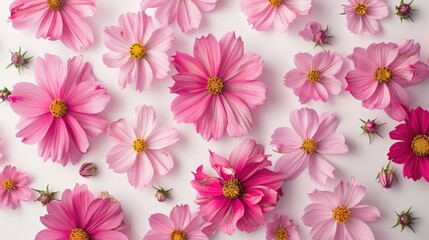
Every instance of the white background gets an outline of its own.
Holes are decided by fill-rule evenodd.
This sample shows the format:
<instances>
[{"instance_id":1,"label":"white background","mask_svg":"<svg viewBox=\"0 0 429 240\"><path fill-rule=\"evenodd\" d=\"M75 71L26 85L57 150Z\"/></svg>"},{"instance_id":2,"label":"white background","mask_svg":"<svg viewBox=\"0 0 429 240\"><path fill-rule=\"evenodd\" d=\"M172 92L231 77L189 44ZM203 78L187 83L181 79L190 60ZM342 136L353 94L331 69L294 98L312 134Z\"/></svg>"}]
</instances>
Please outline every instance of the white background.
<instances>
[{"instance_id":1,"label":"white background","mask_svg":"<svg viewBox=\"0 0 429 240\"><path fill-rule=\"evenodd\" d=\"M121 201L125 214L125 221L129 226L126 233L130 240L142 239L149 228L147 217L157 212L168 214L176 204L188 203L193 211L197 211L197 205L193 203L197 192L189 185L194 176L190 173L203 163L209 170L208 149L227 157L234 147L246 138L253 138L266 147L266 152L272 154L271 161L276 161L281 155L273 152L269 144L271 135L275 128L282 126L290 126L288 118L290 110L302 107L292 91L283 85L283 75L294 67L293 58L297 52L318 53L322 48L313 49L313 44L300 38L297 33L312 19L330 26L331 44L326 49L339 52L344 58L357 46L366 47L373 42L388 41L397 42L407 38L414 39L422 45L422 60L426 61L429 49L429 39L426 31L429 20L429 2L416 0L413 7L418 8L414 15L415 24L409 21L402 23L394 14L394 7L399 1L389 1L390 16L381 21L383 31L373 36L363 36L352 34L346 29L346 18L341 13L346 0L314 0L311 16L299 16L286 33L278 33L273 31L259 32L251 29L239 7L239 1L219 0L216 10L205 14L200 28L186 35L179 30L176 24L172 25L176 34L176 44L170 52L180 51L191 53L195 37L213 33L219 38L228 31L235 31L245 41L245 51L261 55L264 61L264 72L260 78L268 87L266 103L254 112L254 125L252 131L244 137L233 139L226 136L217 142L207 142L198 135L191 124L176 124L170 109L170 103L175 96L169 93L169 87L174 81L170 78L155 80L149 90L142 93L134 92L134 85L122 90L117 86L118 69L109 69L102 63L102 54L106 52L103 30L105 26L116 25L120 13L139 11L140 0L119 1L102 0L97 3L98 15L88 20L95 34L95 41L90 49L81 53L92 64L95 76L111 92L111 101L103 114L109 122L122 117L134 121L134 107L139 104L151 105L156 109L158 116L158 125L177 127L181 140L169 150L175 159L175 167L169 175L155 178L152 185L173 188L172 199L164 203L157 202L154 197L154 189L148 188L140 192L129 185L126 175L115 174L106 164L105 155L113 145L105 133L90 141L91 147L80 163L95 162L99 169L96 178L84 179L78 173L79 165L62 167L59 163L45 162L37 155L37 146L23 144L16 136L15 126L19 118L6 103L0 104L0 150L5 156L0 161L0 169L9 164L17 166L18 170L25 172L31 177L31 188L42 189L49 183L52 190L59 190L58 199L65 188L73 188L75 183L86 184L96 194L105 189ZM392 142L387 135L398 123L391 120L384 112L367 110L347 92L343 92L338 96L332 97L327 103L311 102L305 105L320 112L331 111L338 116L340 123L337 131L345 135L350 150L348 154L327 157L337 169L335 178L322 187L311 182L306 170L296 179L283 185L285 195L280 200L276 209L265 216L268 222L274 213L288 214L299 227L301 239L309 239L309 229L300 220L305 206L310 203L307 194L314 189L332 190L340 180L354 178L367 187L367 194L362 203L379 207L383 220L370 225L377 239L429 240L429 209L427 205L429 198L429 183L423 180L415 182L402 177L402 166L393 164L398 170L399 184L390 190L383 189L375 180L377 173L387 162L386 154ZM36 58L48 53L56 54L65 60L77 54L60 43L35 38L36 28L22 31L14 30L8 21L10 0L0 2L0 85L4 85L11 89L14 84L21 81L34 82L34 60L20 76L14 68L4 69L9 63L9 49L15 51L21 46ZM33 239L37 232L44 228L39 219L47 210L38 202L23 202L17 210L0 209L0 239L25 240ZM384 138L375 137L373 143L369 146L367 137L359 136L361 132L359 119L376 118L381 122L388 122L380 131ZM406 210L412 205L416 216L422 218L415 223L416 235L409 230L391 229L397 219L394 211ZM419 105L428 110L429 93L429 80L419 85L407 88L413 108ZM248 234L237 231L232 237L219 233L211 239L265 239L265 227L261 226L256 232ZM33 193L32 201L38 197Z\"/></svg>"}]
</instances>

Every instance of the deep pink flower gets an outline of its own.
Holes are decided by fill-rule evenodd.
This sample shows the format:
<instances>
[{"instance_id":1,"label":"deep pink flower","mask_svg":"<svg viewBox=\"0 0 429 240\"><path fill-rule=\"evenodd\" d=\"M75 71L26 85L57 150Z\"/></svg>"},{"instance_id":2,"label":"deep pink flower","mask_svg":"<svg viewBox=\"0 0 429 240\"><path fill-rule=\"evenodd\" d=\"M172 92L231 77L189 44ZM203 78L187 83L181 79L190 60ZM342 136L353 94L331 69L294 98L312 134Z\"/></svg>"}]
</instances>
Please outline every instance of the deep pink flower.
<instances>
[{"instance_id":1,"label":"deep pink flower","mask_svg":"<svg viewBox=\"0 0 429 240\"><path fill-rule=\"evenodd\" d=\"M252 24L253 28L259 31L262 31L270 29L274 27L275 30L279 32L285 32L288 28L290 23L299 15L309 15L311 10L312 4L312 0L240 0L241 9L246 16L249 24Z\"/></svg>"},{"instance_id":2,"label":"deep pink flower","mask_svg":"<svg viewBox=\"0 0 429 240\"><path fill-rule=\"evenodd\" d=\"M381 28L378 21L388 16L389 12L388 7L384 0L348 0L349 5L344 5L344 12L347 18L347 26L349 30L353 33L359 34L362 33L367 35L371 35L378 32Z\"/></svg>"},{"instance_id":3,"label":"deep pink flower","mask_svg":"<svg viewBox=\"0 0 429 240\"><path fill-rule=\"evenodd\" d=\"M164 175L170 172L174 165L172 156L164 149L180 140L176 129L167 127L155 129L156 123L156 117L155 110L149 106L144 105L136 107L136 126L134 129L129 122L122 118L115 122L111 123L108 129L108 133L111 138L116 144L107 155L107 161L110 169L117 173L127 173L130 184L140 190L146 187L151 181L155 172L160 175Z\"/></svg>"},{"instance_id":4,"label":"deep pink flower","mask_svg":"<svg viewBox=\"0 0 429 240\"><path fill-rule=\"evenodd\" d=\"M328 178L334 178L333 171L336 169L324 157L325 154L339 154L348 152L348 148L345 142L344 136L335 132L338 125L338 119L330 112L325 112L319 117L314 109L303 108L291 111L289 118L292 128L284 127L277 128L273 133L271 142L275 147L277 151L284 154L276 163L275 167L276 171L285 173L287 181L296 178L308 165L309 173L311 180L321 185L325 184Z\"/></svg>"},{"instance_id":5,"label":"deep pink flower","mask_svg":"<svg viewBox=\"0 0 429 240\"><path fill-rule=\"evenodd\" d=\"M217 0L152 0L142 0L141 5L141 9L145 10L149 8L156 8L155 16L158 21L164 25L169 25L176 19L177 22L182 32L186 33L193 29L197 29L201 23L202 17L202 12L208 12L213 10L216 6Z\"/></svg>"},{"instance_id":6,"label":"deep pink flower","mask_svg":"<svg viewBox=\"0 0 429 240\"><path fill-rule=\"evenodd\" d=\"M65 166L70 160L73 165L77 163L82 153L86 152L89 146L88 136L97 136L106 129L108 123L97 114L104 110L110 99L110 95L94 78L91 65L83 60L83 56L71 58L65 64L58 56L46 54L44 58L37 58L35 72L35 78L38 85L32 83L22 82L15 85L10 97L12 110L22 117L16 127L19 131L16 136L22 138L22 142L29 144L39 143L38 153L45 161L49 158Z\"/></svg>"},{"instance_id":7,"label":"deep pink flower","mask_svg":"<svg viewBox=\"0 0 429 240\"><path fill-rule=\"evenodd\" d=\"M201 215L191 214L191 213L188 205L176 205L172 210L169 217L163 214L158 213L150 216L149 221L150 226L152 229L145 235L144 240L153 240L157 239L162 240L172 239L176 240L208 240L209 238L203 232L204 227L210 224L202 219Z\"/></svg>"},{"instance_id":8,"label":"deep pink flower","mask_svg":"<svg viewBox=\"0 0 429 240\"><path fill-rule=\"evenodd\" d=\"M111 51L103 55L103 61L108 67L115 68L119 68L119 84L122 89L128 84L135 83L135 89L140 91L145 90L150 86L154 77L160 79L167 77L170 66L169 58L166 52L173 46L174 40L173 33L171 29L167 27L154 29L154 25L151 17L140 11L137 13L128 13L120 15L117 26L106 27L105 31L105 44Z\"/></svg>"},{"instance_id":9,"label":"deep pink flower","mask_svg":"<svg viewBox=\"0 0 429 240\"><path fill-rule=\"evenodd\" d=\"M266 235L266 240L300 240L300 238L297 229L296 231L297 225L291 222L293 221L289 219L286 215L276 214L273 217L273 222L267 223L266 228L267 228Z\"/></svg>"},{"instance_id":10,"label":"deep pink flower","mask_svg":"<svg viewBox=\"0 0 429 240\"><path fill-rule=\"evenodd\" d=\"M42 223L47 229L42 230L36 235L35 240L61 239L100 240L110 239L121 240L129 240L119 229L123 228L122 223L124 216L120 202L113 202L109 199L95 198L92 193L88 190L86 185L81 185L76 184L74 190L66 189L63 193L61 201L55 200L51 201L47 206L47 210L48 214L40 218Z\"/></svg>"},{"instance_id":11,"label":"deep pink flower","mask_svg":"<svg viewBox=\"0 0 429 240\"><path fill-rule=\"evenodd\" d=\"M171 92L180 95L173 100L171 108L175 118L178 122L195 123L197 132L208 140L212 138L216 140L221 138L225 131L232 137L239 137L250 131L253 121L251 111L265 102L266 87L262 82L255 80L261 75L263 63L258 55L250 54L244 54L244 44L240 37L236 39L235 32L230 32L223 36L219 43L212 34L195 40L194 57L185 53L177 52L172 63L179 73L173 76L175 82L171 88Z\"/></svg>"},{"instance_id":12,"label":"deep pink flower","mask_svg":"<svg viewBox=\"0 0 429 240\"><path fill-rule=\"evenodd\" d=\"M219 176L215 177L209 176L203 172L203 166L200 166L195 174L195 179L191 183L194 188L199 192L195 201L200 207L199 214L203 216L204 220L208 221L219 227L222 232L232 235L237 228L242 231L250 232L255 231L257 227L263 225L265 222L263 214L272 210L276 205L281 193L281 188L284 178L283 174L271 171L267 167L271 165L271 161L267 159L268 155L264 154L264 149L253 140L247 139L233 150L228 160L210 151L210 159L211 167L216 171Z\"/></svg>"},{"instance_id":13,"label":"deep pink flower","mask_svg":"<svg viewBox=\"0 0 429 240\"><path fill-rule=\"evenodd\" d=\"M93 41L93 33L91 28L83 19L96 15L96 5L95 0L15 0L10 6L10 11L11 15L9 18L14 28L19 29L31 28L38 24L39 26L36 34L36 38L42 38L54 41L59 39L67 47L77 52L82 49L86 49L92 45Z\"/></svg>"},{"instance_id":14,"label":"deep pink flower","mask_svg":"<svg viewBox=\"0 0 429 240\"><path fill-rule=\"evenodd\" d=\"M29 182L29 177L24 173L16 170L16 167L10 165L6 165L0 175L0 209L5 207L9 207L15 210L18 206L20 201L28 201L31 197L32 193L31 189L27 186Z\"/></svg>"},{"instance_id":15,"label":"deep pink flower","mask_svg":"<svg viewBox=\"0 0 429 240\"><path fill-rule=\"evenodd\" d=\"M373 233L366 223L373 222L381 219L379 211L376 207L368 205L356 205L364 198L366 191L364 187L354 180L352 180L345 184L342 180L333 191L323 191L315 190L308 195L312 203L304 209L304 214L302 218L304 224L312 228L310 234L311 238L315 240L325 239L334 240L375 240Z\"/></svg>"},{"instance_id":16,"label":"deep pink flower","mask_svg":"<svg viewBox=\"0 0 429 240\"><path fill-rule=\"evenodd\" d=\"M320 23L312 21L308 23L307 23L304 29L305 30L300 31L299 34L303 39L307 41L311 41L315 43L315 46L321 46L325 44L330 44L326 41L332 36L328 36L327 31L328 31L328 27L325 28L327 29L322 29Z\"/></svg>"},{"instance_id":17,"label":"deep pink flower","mask_svg":"<svg viewBox=\"0 0 429 240\"><path fill-rule=\"evenodd\" d=\"M325 102L327 101L330 95L338 95L342 89L342 83L338 76L344 63L339 54L328 51L323 51L316 54L314 57L308 53L299 53L295 55L294 62L297 67L289 71L284 78L284 84L288 87L293 89L295 95L299 97L299 101L303 104L307 103L308 101L312 99L316 101L321 100Z\"/></svg>"}]
</instances>

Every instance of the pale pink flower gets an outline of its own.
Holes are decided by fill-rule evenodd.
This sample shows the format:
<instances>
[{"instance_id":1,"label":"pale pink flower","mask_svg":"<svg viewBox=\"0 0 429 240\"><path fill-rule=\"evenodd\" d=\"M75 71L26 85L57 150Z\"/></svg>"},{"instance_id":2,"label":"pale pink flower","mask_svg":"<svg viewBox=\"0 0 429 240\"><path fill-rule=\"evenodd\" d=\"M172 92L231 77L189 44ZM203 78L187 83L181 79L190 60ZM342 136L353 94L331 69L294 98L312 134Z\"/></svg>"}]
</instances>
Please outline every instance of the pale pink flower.
<instances>
[{"instance_id":1,"label":"pale pink flower","mask_svg":"<svg viewBox=\"0 0 429 240\"><path fill-rule=\"evenodd\" d=\"M142 0L141 5L141 9L145 10L149 8L157 8L155 12L155 17L161 24L165 25L169 25L175 20L176 20L182 32L186 33L193 29L197 29L201 23L202 17L202 12L208 12L213 10L216 6L217 0Z\"/></svg>"},{"instance_id":2,"label":"pale pink flower","mask_svg":"<svg viewBox=\"0 0 429 240\"><path fill-rule=\"evenodd\" d=\"M3 172L0 172L0 209L5 207L9 207L15 210L18 206L20 201L28 201L31 197L32 193L31 189L27 186L29 182L29 178L24 172L17 171L15 166L8 165L4 167Z\"/></svg>"},{"instance_id":3,"label":"pale pink flower","mask_svg":"<svg viewBox=\"0 0 429 240\"><path fill-rule=\"evenodd\" d=\"M324 155L329 154L339 154L348 152L348 148L345 142L344 136L335 132L339 122L335 116L330 112L325 112L319 117L315 110L306 108L291 111L289 117L292 128L284 127L277 128L273 133L271 142L275 147L277 151L284 154L275 164L276 171L284 173L287 180L291 180L296 177L308 166L309 173L311 180L321 185L325 184L328 178L334 179L333 171L336 169L325 159Z\"/></svg>"},{"instance_id":4,"label":"pale pink flower","mask_svg":"<svg viewBox=\"0 0 429 240\"><path fill-rule=\"evenodd\" d=\"M127 173L129 182L132 186L140 190L146 187L151 181L155 172L160 175L164 175L170 172L174 165L173 158L165 148L175 143L180 139L175 128L163 127L155 129L156 123L156 117L155 110L149 106L144 105L136 107L136 126L134 129L129 122L122 118L115 122L111 123L108 129L108 133L111 138L116 144L107 155L107 161L110 169L117 173Z\"/></svg>"},{"instance_id":5,"label":"pale pink flower","mask_svg":"<svg viewBox=\"0 0 429 240\"><path fill-rule=\"evenodd\" d=\"M312 203L304 209L304 214L302 218L304 224L312 228L310 234L311 238L315 240L327 239L332 240L376 240L367 223L376 221L381 219L379 211L376 207L369 205L358 205L365 195L365 188L356 181L352 180L345 184L342 180L333 191L323 191L315 190L308 195Z\"/></svg>"},{"instance_id":6,"label":"pale pink flower","mask_svg":"<svg viewBox=\"0 0 429 240\"><path fill-rule=\"evenodd\" d=\"M330 95L338 95L342 89L342 84L338 74L340 73L343 63L343 61L338 53L332 53L328 51L323 51L316 54L314 57L308 53L299 53L295 55L294 62L297 67L289 71L284 78L284 84L288 87L293 89L295 95L299 97L299 101L303 104L312 99L316 101L321 100L325 102L327 101Z\"/></svg>"},{"instance_id":7,"label":"pale pink flower","mask_svg":"<svg viewBox=\"0 0 429 240\"><path fill-rule=\"evenodd\" d=\"M384 0L348 0L349 4L344 6L344 12L347 18L347 26L349 30L353 33L359 34L362 33L367 35L371 35L378 32L381 28L378 21L388 16L389 12L388 7Z\"/></svg>"},{"instance_id":8,"label":"pale pink flower","mask_svg":"<svg viewBox=\"0 0 429 240\"><path fill-rule=\"evenodd\" d=\"M166 52L173 46L174 40L173 33L171 29L167 27L154 29L154 25L151 17L140 11L137 13L127 13L120 16L118 22L118 26L105 27L105 44L111 51L103 55L103 61L106 66L113 68L119 68L119 84L121 88L125 88L126 84L135 83L135 89L140 91L145 90L151 85L153 78L161 79L167 77L170 66L169 58Z\"/></svg>"},{"instance_id":9,"label":"pale pink flower","mask_svg":"<svg viewBox=\"0 0 429 240\"><path fill-rule=\"evenodd\" d=\"M144 238L144 240L153 240L157 239L162 240L172 239L176 240L209 240L206 234L203 233L203 229L210 224L202 219L201 215L191 214L191 213L188 205L176 205L172 210L169 216L159 213L154 214L150 216L149 221L151 229L147 233Z\"/></svg>"},{"instance_id":10,"label":"pale pink flower","mask_svg":"<svg viewBox=\"0 0 429 240\"><path fill-rule=\"evenodd\" d=\"M230 32L223 36L219 43L212 34L195 40L194 57L185 53L177 52L172 63L179 73L173 76L175 82L171 88L171 92L180 95L173 100L171 107L175 119L179 122L194 123L197 131L203 138L208 140L212 138L216 140L220 139L226 131L232 137L239 137L250 131L253 122L251 110L257 108L265 102L266 87L262 82L255 80L261 75L263 63L259 56L252 54L244 54L244 44L240 37L236 39L235 32Z\"/></svg>"},{"instance_id":11,"label":"pale pink flower","mask_svg":"<svg viewBox=\"0 0 429 240\"><path fill-rule=\"evenodd\" d=\"M44 58L37 58L35 72L35 78L38 85L32 83L22 82L15 85L10 97L12 110L22 117L16 127L20 131L15 135L22 138L22 142L28 144L39 143L38 153L46 161L49 157L54 162L58 162L65 166L70 160L73 165L77 163L83 153L87 152L89 146L88 135L93 137L98 135L106 129L108 123L98 115L104 110L110 99L110 95L95 79L93 75L91 65L83 60L83 56L71 58L65 64L58 56L46 54Z\"/></svg>"},{"instance_id":12,"label":"pale pink flower","mask_svg":"<svg viewBox=\"0 0 429 240\"><path fill-rule=\"evenodd\" d=\"M215 228L219 225L221 232L232 235L237 228L241 231L252 232L265 223L263 214L274 209L280 196L282 195L281 188L284 179L284 175L270 170L267 167L271 165L271 161L267 160L268 155L264 154L264 149L253 140L247 139L234 149L230 155L228 160L210 151L210 163L212 168L216 171L219 176L215 177L209 176L203 172L203 166L201 165L194 174L195 178L191 183L194 188L199 192L195 202L200 205L199 214L203 216L204 220L211 222Z\"/></svg>"},{"instance_id":13,"label":"pale pink flower","mask_svg":"<svg viewBox=\"0 0 429 240\"><path fill-rule=\"evenodd\" d=\"M250 25L251 23L253 28L259 31L267 30L273 28L279 32L285 32L288 28L290 23L292 23L298 15L309 15L311 11L312 5L312 0L240 0L241 8L242 12L248 17L247 20Z\"/></svg>"},{"instance_id":14,"label":"pale pink flower","mask_svg":"<svg viewBox=\"0 0 429 240\"><path fill-rule=\"evenodd\" d=\"M38 29L36 34L36 38L42 38L54 41L59 40L67 47L77 52L82 49L86 49L92 45L93 41L93 33L91 27L83 19L96 15L96 5L95 0L16 0L10 4L10 11L11 15L9 18L14 28L19 29L32 28L39 24Z\"/></svg>"},{"instance_id":15,"label":"pale pink flower","mask_svg":"<svg viewBox=\"0 0 429 240\"><path fill-rule=\"evenodd\" d=\"M266 228L267 228L266 235L266 240L300 240L300 238L297 229L296 231L297 225L292 222L286 215L276 214L273 217L273 221L269 223L267 223Z\"/></svg>"}]
</instances>

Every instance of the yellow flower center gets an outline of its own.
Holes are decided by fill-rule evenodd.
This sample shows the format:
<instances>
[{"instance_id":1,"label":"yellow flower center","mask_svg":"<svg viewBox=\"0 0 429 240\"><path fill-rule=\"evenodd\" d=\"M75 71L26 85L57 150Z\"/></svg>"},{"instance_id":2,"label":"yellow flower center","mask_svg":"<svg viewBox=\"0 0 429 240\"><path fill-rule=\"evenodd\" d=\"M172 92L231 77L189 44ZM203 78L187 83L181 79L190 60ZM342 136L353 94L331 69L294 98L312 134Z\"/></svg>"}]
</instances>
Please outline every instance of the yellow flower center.
<instances>
[{"instance_id":1,"label":"yellow flower center","mask_svg":"<svg viewBox=\"0 0 429 240\"><path fill-rule=\"evenodd\" d=\"M136 138L133 142L133 149L138 153L144 152L147 148L147 146L145 140L141 138Z\"/></svg>"},{"instance_id":2,"label":"yellow flower center","mask_svg":"<svg viewBox=\"0 0 429 240\"><path fill-rule=\"evenodd\" d=\"M311 139L307 138L309 139L305 139L301 147L301 149L309 155L315 153L317 149L317 142L315 140Z\"/></svg>"},{"instance_id":3,"label":"yellow flower center","mask_svg":"<svg viewBox=\"0 0 429 240\"><path fill-rule=\"evenodd\" d=\"M415 154L419 156L427 156L429 153L429 137L425 135L417 135L413 140L411 144L412 149Z\"/></svg>"},{"instance_id":4,"label":"yellow flower center","mask_svg":"<svg viewBox=\"0 0 429 240\"><path fill-rule=\"evenodd\" d=\"M64 4L64 0L47 0L48 7L49 9L54 11L58 11L62 9Z\"/></svg>"},{"instance_id":5,"label":"yellow flower center","mask_svg":"<svg viewBox=\"0 0 429 240\"><path fill-rule=\"evenodd\" d=\"M319 71L315 69L311 69L308 73L307 77L308 78L306 79L312 83L320 81L321 77Z\"/></svg>"},{"instance_id":6,"label":"yellow flower center","mask_svg":"<svg viewBox=\"0 0 429 240\"><path fill-rule=\"evenodd\" d=\"M224 84L220 78L216 77L209 77L208 79L207 86L206 88L208 92L214 95L218 95L223 93L224 88Z\"/></svg>"},{"instance_id":7,"label":"yellow flower center","mask_svg":"<svg viewBox=\"0 0 429 240\"><path fill-rule=\"evenodd\" d=\"M282 228L277 228L275 234L275 240L286 240L288 239L288 235L286 229Z\"/></svg>"},{"instance_id":8,"label":"yellow flower center","mask_svg":"<svg viewBox=\"0 0 429 240\"><path fill-rule=\"evenodd\" d=\"M7 192L10 192L15 187L15 183L12 179L8 178L6 178L6 179L2 181L2 184L4 188L5 188Z\"/></svg>"},{"instance_id":9,"label":"yellow flower center","mask_svg":"<svg viewBox=\"0 0 429 240\"><path fill-rule=\"evenodd\" d=\"M243 194L243 189L241 184L236 178L232 178L224 183L222 188L223 194L226 197L230 199L235 199L239 197Z\"/></svg>"},{"instance_id":10,"label":"yellow flower center","mask_svg":"<svg viewBox=\"0 0 429 240\"><path fill-rule=\"evenodd\" d=\"M349 209L347 207L343 206L338 206L335 210L334 208L332 215L336 222L341 224L347 222L350 217L351 213Z\"/></svg>"},{"instance_id":11,"label":"yellow flower center","mask_svg":"<svg viewBox=\"0 0 429 240\"><path fill-rule=\"evenodd\" d=\"M354 10L356 14L362 16L366 14L368 6L366 3L362 2L359 3L354 6Z\"/></svg>"},{"instance_id":12,"label":"yellow flower center","mask_svg":"<svg viewBox=\"0 0 429 240\"><path fill-rule=\"evenodd\" d=\"M274 7L276 7L283 3L283 0L268 0L269 4Z\"/></svg>"},{"instance_id":13,"label":"yellow flower center","mask_svg":"<svg viewBox=\"0 0 429 240\"><path fill-rule=\"evenodd\" d=\"M136 60L139 60L143 58L146 52L146 50L144 46L139 42L134 42L130 47L129 53L132 58Z\"/></svg>"},{"instance_id":14,"label":"yellow flower center","mask_svg":"<svg viewBox=\"0 0 429 240\"><path fill-rule=\"evenodd\" d=\"M389 69L385 67L378 67L374 75L374 78L380 83L384 83L384 84L389 82L392 76L390 69Z\"/></svg>"},{"instance_id":15,"label":"yellow flower center","mask_svg":"<svg viewBox=\"0 0 429 240\"><path fill-rule=\"evenodd\" d=\"M70 233L70 240L90 240L90 236L89 235L84 229L78 228L74 228Z\"/></svg>"},{"instance_id":16,"label":"yellow flower center","mask_svg":"<svg viewBox=\"0 0 429 240\"><path fill-rule=\"evenodd\" d=\"M68 109L67 105L63 100L58 98L53 101L50 106L50 112L52 115L53 116L59 118L64 116L65 115L66 115Z\"/></svg>"},{"instance_id":17,"label":"yellow flower center","mask_svg":"<svg viewBox=\"0 0 429 240\"><path fill-rule=\"evenodd\" d=\"M181 230L175 229L174 229L172 233L170 235L170 240L187 240L187 236L185 232Z\"/></svg>"}]
</instances>

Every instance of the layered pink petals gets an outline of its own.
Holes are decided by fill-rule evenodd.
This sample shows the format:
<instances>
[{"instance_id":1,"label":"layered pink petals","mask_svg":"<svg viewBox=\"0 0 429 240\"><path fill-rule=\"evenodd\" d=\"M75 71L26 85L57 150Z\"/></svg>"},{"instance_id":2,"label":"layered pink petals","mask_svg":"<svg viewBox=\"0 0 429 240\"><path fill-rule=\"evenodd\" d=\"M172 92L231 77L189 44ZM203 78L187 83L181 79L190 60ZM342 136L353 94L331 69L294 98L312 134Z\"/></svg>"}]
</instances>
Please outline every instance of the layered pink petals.
<instances>
[{"instance_id":1,"label":"layered pink petals","mask_svg":"<svg viewBox=\"0 0 429 240\"><path fill-rule=\"evenodd\" d=\"M31 189L28 186L29 181L29 177L23 172L17 171L16 167L10 165L4 167L3 172L0 172L0 209L5 207L9 207L15 210L19 205L20 201L26 201L30 200L32 193Z\"/></svg>"},{"instance_id":2,"label":"layered pink petals","mask_svg":"<svg viewBox=\"0 0 429 240\"><path fill-rule=\"evenodd\" d=\"M266 240L277 240L276 236L276 232L282 233L285 232L288 240L300 240L300 238L297 229L296 230L297 226L287 216L279 214L275 214L273 217L273 221L269 223L266 224Z\"/></svg>"},{"instance_id":3,"label":"layered pink petals","mask_svg":"<svg viewBox=\"0 0 429 240\"><path fill-rule=\"evenodd\" d=\"M389 12L388 7L384 0L348 0L350 5L344 5L344 12L347 18L347 27L352 33L361 34L371 35L376 33L382 30L378 21L388 16Z\"/></svg>"}]
</instances>

